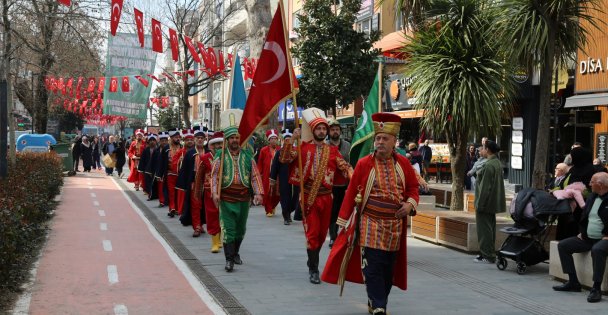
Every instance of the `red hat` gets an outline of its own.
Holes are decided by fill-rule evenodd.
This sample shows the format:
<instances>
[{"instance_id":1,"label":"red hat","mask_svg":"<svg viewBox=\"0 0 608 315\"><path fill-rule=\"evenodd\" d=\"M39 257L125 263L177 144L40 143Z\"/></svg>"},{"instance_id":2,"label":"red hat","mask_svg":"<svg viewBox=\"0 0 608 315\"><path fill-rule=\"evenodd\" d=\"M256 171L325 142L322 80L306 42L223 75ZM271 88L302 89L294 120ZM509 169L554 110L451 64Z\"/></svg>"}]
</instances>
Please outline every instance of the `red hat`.
<instances>
[{"instance_id":1,"label":"red hat","mask_svg":"<svg viewBox=\"0 0 608 315\"><path fill-rule=\"evenodd\" d=\"M190 129L185 129L183 130L182 131L182 135L185 139L190 138L194 138L194 134L192 130Z\"/></svg>"},{"instance_id":2,"label":"red hat","mask_svg":"<svg viewBox=\"0 0 608 315\"><path fill-rule=\"evenodd\" d=\"M224 141L224 133L221 131L216 131L208 142L208 144L212 144L222 142Z\"/></svg>"},{"instance_id":3,"label":"red hat","mask_svg":"<svg viewBox=\"0 0 608 315\"><path fill-rule=\"evenodd\" d=\"M144 135L144 133L142 129L138 129L135 131L135 135L142 134L140 135Z\"/></svg>"},{"instance_id":4,"label":"red hat","mask_svg":"<svg viewBox=\"0 0 608 315\"><path fill-rule=\"evenodd\" d=\"M401 124L401 117L395 114L391 113L381 112L383 113L376 113L372 115L372 118L374 126L374 134L383 133L392 134L390 135L398 136L400 130Z\"/></svg>"},{"instance_id":5,"label":"red hat","mask_svg":"<svg viewBox=\"0 0 608 315\"><path fill-rule=\"evenodd\" d=\"M266 131L266 136L269 141L270 139L270 138L274 137L278 138L278 134L276 130L275 129L271 129Z\"/></svg>"}]
</instances>

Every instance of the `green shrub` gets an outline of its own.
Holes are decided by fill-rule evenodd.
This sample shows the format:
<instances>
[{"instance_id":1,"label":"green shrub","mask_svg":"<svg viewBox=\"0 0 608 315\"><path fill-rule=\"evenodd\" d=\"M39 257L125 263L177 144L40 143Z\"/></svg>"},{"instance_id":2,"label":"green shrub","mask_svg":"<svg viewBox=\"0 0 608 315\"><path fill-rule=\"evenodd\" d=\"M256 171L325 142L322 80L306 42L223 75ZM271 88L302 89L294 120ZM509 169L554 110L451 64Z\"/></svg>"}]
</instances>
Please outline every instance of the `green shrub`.
<instances>
[{"instance_id":1,"label":"green shrub","mask_svg":"<svg viewBox=\"0 0 608 315\"><path fill-rule=\"evenodd\" d=\"M52 200L58 194L63 183L62 170L62 161L54 152L49 153L18 153L16 166L9 169L8 177L0 181L0 314L4 307L9 307L16 292L19 292L21 284L28 279L30 266L36 257L46 233L46 226L57 204Z\"/></svg>"}]
</instances>

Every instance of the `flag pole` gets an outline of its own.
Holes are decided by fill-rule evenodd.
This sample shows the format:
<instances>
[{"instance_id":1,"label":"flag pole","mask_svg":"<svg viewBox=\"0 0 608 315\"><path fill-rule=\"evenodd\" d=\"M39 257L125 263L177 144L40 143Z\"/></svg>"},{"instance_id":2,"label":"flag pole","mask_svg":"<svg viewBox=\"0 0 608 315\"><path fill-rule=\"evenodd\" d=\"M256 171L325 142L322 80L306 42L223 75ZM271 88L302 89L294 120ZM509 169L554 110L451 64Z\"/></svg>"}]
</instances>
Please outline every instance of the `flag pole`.
<instances>
[{"instance_id":1,"label":"flag pole","mask_svg":"<svg viewBox=\"0 0 608 315\"><path fill-rule=\"evenodd\" d=\"M382 112L382 94L383 89L382 82L382 76L383 60L383 56L379 62L378 73L378 78L379 82L378 87L379 91L378 95L379 99L378 111L379 113Z\"/></svg>"},{"instance_id":2,"label":"flag pole","mask_svg":"<svg viewBox=\"0 0 608 315\"><path fill-rule=\"evenodd\" d=\"M223 172L223 167L225 156L225 151L227 148L227 143L226 139L224 139L221 153L220 158L220 164L218 174L218 183L217 194L219 199L221 196L221 191ZM234 65L235 63L233 62L231 71L232 75L229 84L228 99L230 100L228 102L229 108L232 100L232 90L234 79L235 72ZM236 51L236 47L234 47L234 55L237 59ZM220 210L220 204L218 200L218 213ZM236 69L236 71L240 71L240 69Z\"/></svg>"},{"instance_id":3,"label":"flag pole","mask_svg":"<svg viewBox=\"0 0 608 315\"><path fill-rule=\"evenodd\" d=\"M289 43L286 31L287 29L285 23L285 16L283 8L280 0L278 4L281 12L281 19L283 24L283 28L284 38L287 56L288 67L291 91L294 114L294 124L297 129L299 126L299 121L298 108L296 94L294 91L293 74L293 68L292 63L291 52L289 47ZM297 143L297 153L298 173L300 174L299 189L300 187L299 198L300 210L301 210L304 229L306 230L306 218L304 210L304 174L302 174L301 140L301 133ZM286 111L286 101L284 110ZM286 120L284 120L284 124L287 124Z\"/></svg>"}]
</instances>

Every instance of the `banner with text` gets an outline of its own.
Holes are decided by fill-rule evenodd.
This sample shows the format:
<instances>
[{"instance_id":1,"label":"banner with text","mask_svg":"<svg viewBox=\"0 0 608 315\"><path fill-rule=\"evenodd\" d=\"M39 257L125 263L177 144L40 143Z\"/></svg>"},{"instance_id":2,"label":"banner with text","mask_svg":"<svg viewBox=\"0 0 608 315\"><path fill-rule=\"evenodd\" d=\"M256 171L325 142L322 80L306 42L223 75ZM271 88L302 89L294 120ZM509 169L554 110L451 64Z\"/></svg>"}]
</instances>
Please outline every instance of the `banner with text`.
<instances>
[{"instance_id":1,"label":"banner with text","mask_svg":"<svg viewBox=\"0 0 608 315\"><path fill-rule=\"evenodd\" d=\"M147 104L151 93L152 85L146 87L141 84L134 84L138 80L133 76L144 73L154 73L157 53L151 50L151 36L146 36L145 43L145 47L140 47L137 34L121 33L117 33L116 36L108 36L108 49L106 61L106 77L116 77L119 82L123 82L123 77L128 76L129 83L130 88L128 92L118 91L114 93L109 93L111 80L106 80L104 91L104 102L103 113L109 115L118 115L138 119L146 119L147 115Z\"/></svg>"}]
</instances>

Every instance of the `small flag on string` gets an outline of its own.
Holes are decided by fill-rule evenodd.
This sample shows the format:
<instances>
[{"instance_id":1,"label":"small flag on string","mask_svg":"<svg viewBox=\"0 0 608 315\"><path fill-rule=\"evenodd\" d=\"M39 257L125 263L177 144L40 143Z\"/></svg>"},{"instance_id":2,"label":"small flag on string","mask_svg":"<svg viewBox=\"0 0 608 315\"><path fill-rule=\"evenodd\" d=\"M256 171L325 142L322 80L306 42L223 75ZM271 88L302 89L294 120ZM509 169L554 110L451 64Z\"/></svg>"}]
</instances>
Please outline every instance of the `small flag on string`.
<instances>
[{"instance_id":1,"label":"small flag on string","mask_svg":"<svg viewBox=\"0 0 608 315\"><path fill-rule=\"evenodd\" d=\"M149 85L149 81L141 76L137 75L139 76L135 76L135 78L139 80L143 86L144 85L146 87L150 86Z\"/></svg>"},{"instance_id":2,"label":"small flag on string","mask_svg":"<svg viewBox=\"0 0 608 315\"><path fill-rule=\"evenodd\" d=\"M111 3L111 32L112 36L115 36L119 23L121 16L123 4L123 0L112 0Z\"/></svg>"},{"instance_id":3,"label":"small flag on string","mask_svg":"<svg viewBox=\"0 0 608 315\"><path fill-rule=\"evenodd\" d=\"M130 90L130 83L129 78L128 76L124 76L122 79L122 92L129 92Z\"/></svg>"},{"instance_id":4,"label":"small flag on string","mask_svg":"<svg viewBox=\"0 0 608 315\"><path fill-rule=\"evenodd\" d=\"M134 8L134 12L139 41L141 47L144 47L144 39L143 20L143 12L142 12L136 8Z\"/></svg>"},{"instance_id":5,"label":"small flag on string","mask_svg":"<svg viewBox=\"0 0 608 315\"><path fill-rule=\"evenodd\" d=\"M173 61L178 61L179 57L179 44L177 34L175 30L170 28L169 31L170 37L170 41Z\"/></svg>"},{"instance_id":6,"label":"small flag on string","mask_svg":"<svg viewBox=\"0 0 608 315\"><path fill-rule=\"evenodd\" d=\"M156 52L161 53L163 52L162 37L162 32L161 25L159 21L155 19L152 19L152 50Z\"/></svg>"}]
</instances>

